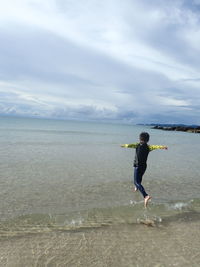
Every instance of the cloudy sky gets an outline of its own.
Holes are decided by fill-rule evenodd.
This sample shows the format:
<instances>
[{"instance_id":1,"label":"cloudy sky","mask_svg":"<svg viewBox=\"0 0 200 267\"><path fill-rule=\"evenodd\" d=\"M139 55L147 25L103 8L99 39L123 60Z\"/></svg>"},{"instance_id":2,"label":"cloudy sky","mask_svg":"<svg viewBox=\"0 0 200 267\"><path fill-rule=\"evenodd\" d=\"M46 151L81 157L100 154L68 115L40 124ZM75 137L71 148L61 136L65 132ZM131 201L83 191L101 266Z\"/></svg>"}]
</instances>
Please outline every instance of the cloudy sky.
<instances>
[{"instance_id":1,"label":"cloudy sky","mask_svg":"<svg viewBox=\"0 0 200 267\"><path fill-rule=\"evenodd\" d=\"M32 116L71 119L117 121L137 123L173 123L200 124L200 0L92 0L0 0L0 115L7 115Z\"/></svg>"}]
</instances>

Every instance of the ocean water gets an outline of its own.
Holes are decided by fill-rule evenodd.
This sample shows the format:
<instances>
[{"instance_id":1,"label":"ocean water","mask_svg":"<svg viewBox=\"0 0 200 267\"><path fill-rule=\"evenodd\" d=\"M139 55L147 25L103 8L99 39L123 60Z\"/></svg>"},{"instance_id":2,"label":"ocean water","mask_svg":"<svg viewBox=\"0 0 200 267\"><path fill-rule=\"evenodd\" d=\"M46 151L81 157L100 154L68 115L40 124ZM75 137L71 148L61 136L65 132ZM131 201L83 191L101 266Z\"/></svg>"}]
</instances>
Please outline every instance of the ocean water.
<instances>
[{"instance_id":1,"label":"ocean water","mask_svg":"<svg viewBox=\"0 0 200 267\"><path fill-rule=\"evenodd\" d=\"M158 231L162 228L162 234L167 234L169 230L168 225L172 225L177 235L182 223L186 223L185 227L190 229L187 222L197 223L193 226L199 228L200 196L199 154L200 148L200 134L162 131L146 126L68 121L55 120L0 117L0 228L0 239L3 244L16 237L24 237L23 246L18 243L18 248L27 248L27 238L34 238L33 243L38 244L37 234L45 235L48 244L52 243L52 234L67 233L68 237L59 236L57 241L65 244L71 238L77 238L76 242L80 245L78 249L83 248L79 243L83 242L83 234L89 245L95 240L94 233L113 237L109 242L114 248L114 241L119 240L117 234L121 228L123 242L121 246L127 249L127 239L137 227L138 241L145 242L147 233L143 228L151 225L153 230L148 230L149 235L157 236L158 246L164 242ZM134 149L121 148L120 144L137 142L139 133L147 130L150 134L150 144L168 145L168 150L157 150L150 152L148 160L148 167L143 179L143 184L147 192L153 197L148 209L144 210L142 197L139 192L133 193L132 189ZM44 261L42 251L38 252L37 265L31 265L35 257L25 259L24 266L73 266L131 266L133 259L129 258L119 265L100 261L93 265L88 259L87 265L80 263L86 254L90 259L98 259L97 254L88 256L87 252L83 249L81 258L74 256L69 262L65 261L66 255L55 260L59 253L54 256L54 265L51 259L52 251ZM23 266L19 259L19 265L13 263L6 251L0 259L1 266ZM187 260L184 262L178 259L178 264L174 265L167 257L165 263L156 266L188 266ZM193 237L188 229L193 251L197 249ZM195 257L191 266L198 266L197 258ZM137 266L152 266L138 261ZM12 251L12 246L7 242L7 249ZM71 247L70 253L75 253L75 248ZM174 253L173 245L168 254ZM81 238L75 234L82 232ZM90 231L88 238L84 235ZM186 242L183 238L181 246ZM153 255L148 253L150 260ZM114 252L110 251L109 258ZM158 228L157 232L151 232ZM152 253L156 257L156 251Z\"/></svg>"}]
</instances>

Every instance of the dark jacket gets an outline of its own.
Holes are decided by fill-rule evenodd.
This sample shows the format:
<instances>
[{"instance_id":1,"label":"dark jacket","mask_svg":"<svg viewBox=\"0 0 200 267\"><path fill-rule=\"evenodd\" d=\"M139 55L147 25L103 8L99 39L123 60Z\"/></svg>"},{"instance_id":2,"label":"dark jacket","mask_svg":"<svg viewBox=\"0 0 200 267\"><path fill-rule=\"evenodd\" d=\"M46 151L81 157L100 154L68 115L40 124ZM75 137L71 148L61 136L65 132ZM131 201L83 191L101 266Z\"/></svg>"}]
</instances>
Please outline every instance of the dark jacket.
<instances>
[{"instance_id":1,"label":"dark jacket","mask_svg":"<svg viewBox=\"0 0 200 267\"><path fill-rule=\"evenodd\" d=\"M147 164L146 164L149 152L149 148L147 144L145 143L143 144L138 144L136 148L135 158L134 161L133 166L135 167L139 167L146 168Z\"/></svg>"}]
</instances>

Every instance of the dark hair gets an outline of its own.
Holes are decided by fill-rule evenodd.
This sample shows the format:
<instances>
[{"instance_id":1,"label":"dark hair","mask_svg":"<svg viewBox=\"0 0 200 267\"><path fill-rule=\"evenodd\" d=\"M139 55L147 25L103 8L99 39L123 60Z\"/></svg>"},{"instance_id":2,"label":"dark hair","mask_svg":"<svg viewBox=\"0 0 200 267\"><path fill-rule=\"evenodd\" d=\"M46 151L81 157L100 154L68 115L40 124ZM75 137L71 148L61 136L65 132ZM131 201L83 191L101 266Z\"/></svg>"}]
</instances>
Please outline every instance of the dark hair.
<instances>
[{"instance_id":1,"label":"dark hair","mask_svg":"<svg viewBox=\"0 0 200 267\"><path fill-rule=\"evenodd\" d=\"M150 137L148 133L146 132L142 132L140 135L140 139L145 142L148 142Z\"/></svg>"}]
</instances>

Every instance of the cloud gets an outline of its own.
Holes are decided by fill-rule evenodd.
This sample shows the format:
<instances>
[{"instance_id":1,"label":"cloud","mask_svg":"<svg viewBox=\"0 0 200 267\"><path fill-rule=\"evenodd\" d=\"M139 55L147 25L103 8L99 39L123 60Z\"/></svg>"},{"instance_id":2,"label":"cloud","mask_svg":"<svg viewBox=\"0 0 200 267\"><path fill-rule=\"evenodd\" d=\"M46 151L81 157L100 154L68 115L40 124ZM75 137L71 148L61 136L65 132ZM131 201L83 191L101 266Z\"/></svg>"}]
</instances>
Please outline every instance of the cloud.
<instances>
[{"instance_id":1,"label":"cloud","mask_svg":"<svg viewBox=\"0 0 200 267\"><path fill-rule=\"evenodd\" d=\"M199 2L195 0L190 2L182 0L157 0L151 3L147 0L137 1L104 0L99 1L43 0L8 0L1 1L0 20L0 35L2 42L0 42L0 114L10 114L73 119L110 120L137 122L156 122L191 122L200 123L199 117L193 114L199 114L200 95L199 88L199 72L200 62L198 58L200 34Z\"/></svg>"}]
</instances>

